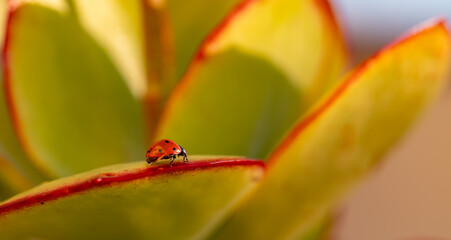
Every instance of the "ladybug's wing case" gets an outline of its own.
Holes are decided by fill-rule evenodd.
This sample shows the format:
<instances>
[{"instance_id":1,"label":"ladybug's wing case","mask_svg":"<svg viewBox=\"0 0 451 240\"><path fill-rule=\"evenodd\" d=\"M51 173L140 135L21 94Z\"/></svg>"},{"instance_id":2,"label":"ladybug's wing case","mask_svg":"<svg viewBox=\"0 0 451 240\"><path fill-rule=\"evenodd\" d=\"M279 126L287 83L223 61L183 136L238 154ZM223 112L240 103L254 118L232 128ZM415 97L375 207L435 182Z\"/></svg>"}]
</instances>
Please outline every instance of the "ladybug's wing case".
<instances>
[{"instance_id":1,"label":"ladybug's wing case","mask_svg":"<svg viewBox=\"0 0 451 240\"><path fill-rule=\"evenodd\" d=\"M165 151L164 150L162 147L163 146L153 146L155 147L151 148L149 154L148 152L148 157L158 157L166 155Z\"/></svg>"}]
</instances>

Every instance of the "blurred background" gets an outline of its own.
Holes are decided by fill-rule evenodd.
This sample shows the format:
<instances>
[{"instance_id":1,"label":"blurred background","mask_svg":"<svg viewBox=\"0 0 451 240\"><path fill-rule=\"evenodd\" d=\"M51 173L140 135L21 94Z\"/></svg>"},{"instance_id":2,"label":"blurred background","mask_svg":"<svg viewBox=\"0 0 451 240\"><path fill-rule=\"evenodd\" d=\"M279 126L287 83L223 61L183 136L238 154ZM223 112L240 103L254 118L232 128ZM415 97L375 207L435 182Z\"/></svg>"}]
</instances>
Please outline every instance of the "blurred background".
<instances>
[{"instance_id":1,"label":"blurred background","mask_svg":"<svg viewBox=\"0 0 451 240\"><path fill-rule=\"evenodd\" d=\"M432 106L406 137L392 151L381 165L361 183L343 202L338 215L339 220L333 231L334 240L379 240L404 239L451 239L451 85L442 95ZM434 16L444 16L451 20L451 1L435 0L330 0L348 41L350 48L354 55L353 66L369 56L398 35L418 23Z\"/></svg>"},{"instance_id":2,"label":"blurred background","mask_svg":"<svg viewBox=\"0 0 451 240\"><path fill-rule=\"evenodd\" d=\"M337 222L332 231L334 240L386 240L423 239L451 239L451 85L432 106L406 137L391 152L380 166L362 182L352 192L342 203L337 214ZM439 0L330 0L341 25L351 51L354 55L352 66L354 66L405 31L416 24L435 16L444 16L451 20L451 1Z\"/></svg>"}]
</instances>

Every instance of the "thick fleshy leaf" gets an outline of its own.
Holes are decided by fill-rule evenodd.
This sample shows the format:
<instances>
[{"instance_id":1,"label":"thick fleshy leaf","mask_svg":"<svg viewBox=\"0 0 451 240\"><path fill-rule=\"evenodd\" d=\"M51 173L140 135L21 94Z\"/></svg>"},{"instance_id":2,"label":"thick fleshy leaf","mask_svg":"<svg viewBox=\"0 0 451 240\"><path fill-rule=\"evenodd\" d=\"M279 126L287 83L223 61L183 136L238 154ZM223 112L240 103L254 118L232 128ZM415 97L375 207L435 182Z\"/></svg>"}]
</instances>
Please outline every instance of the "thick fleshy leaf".
<instances>
[{"instance_id":1,"label":"thick fleshy leaf","mask_svg":"<svg viewBox=\"0 0 451 240\"><path fill-rule=\"evenodd\" d=\"M7 192L12 193L16 193L39 183L46 179L41 172L39 172L26 155L22 149L12 127L11 120L8 112L3 89L3 74L0 74L0 175L2 186L0 191L6 194L0 194L1 197L8 196ZM7 14L7 1L0 1L0 37L1 47L3 45ZM3 69L3 63L0 64L0 69Z\"/></svg>"},{"instance_id":2,"label":"thick fleshy leaf","mask_svg":"<svg viewBox=\"0 0 451 240\"><path fill-rule=\"evenodd\" d=\"M5 116L6 111L1 110L6 110L4 100L3 102L4 97L0 95L0 166L5 165L10 166L9 162L5 160L4 156L6 155L2 142L2 139L5 134L2 134L6 127L4 123L6 115ZM9 180L7 176L7 172L1 170L4 168L0 168L0 199L4 198L11 195L18 190L14 186L10 186L10 182L15 182ZM4 36L4 30L6 25L7 7L6 1L0 1L0 46L3 46ZM2 77L0 74L0 92L2 89L2 84L3 82ZM16 169L13 169L13 173L17 171ZM1 61L0 66L1 68Z\"/></svg>"},{"instance_id":3,"label":"thick fleshy leaf","mask_svg":"<svg viewBox=\"0 0 451 240\"><path fill-rule=\"evenodd\" d=\"M266 176L259 188L249 200L239 208L213 239L227 239L236 238L239 232L239 239L299 239L311 228L313 223L326 212L333 202L341 195L360 177L371 168L402 135L408 128L428 102L437 95L437 91L443 86L449 62L450 50L450 40L443 22L431 22L422 28L416 29L408 36L389 46L365 62L344 79L328 96L301 121L297 125L270 157Z\"/></svg>"},{"instance_id":4,"label":"thick fleshy leaf","mask_svg":"<svg viewBox=\"0 0 451 240\"><path fill-rule=\"evenodd\" d=\"M10 160L0 156L0 200L3 200L16 194L33 186L33 184L21 170L16 167L18 166L13 165Z\"/></svg>"},{"instance_id":5,"label":"thick fleshy leaf","mask_svg":"<svg viewBox=\"0 0 451 240\"><path fill-rule=\"evenodd\" d=\"M5 67L5 94L9 103L14 126L22 145L38 166L49 174L66 175L105 165L139 159L145 146L139 105L131 95L123 79L105 52L80 25L70 6L64 0L55 1L17 1L9 16L7 39L3 55Z\"/></svg>"},{"instance_id":6,"label":"thick fleshy leaf","mask_svg":"<svg viewBox=\"0 0 451 240\"><path fill-rule=\"evenodd\" d=\"M226 0L210 1L188 0L184 1L176 0L165 0L161 1L149 0L141 0L143 4L143 15L145 35L145 49L147 68L148 89L143 102L145 112L147 133L150 141L155 135L155 130L164 106L174 87L186 69L196 50L208 33L224 16L238 0Z\"/></svg>"},{"instance_id":7,"label":"thick fleshy leaf","mask_svg":"<svg viewBox=\"0 0 451 240\"><path fill-rule=\"evenodd\" d=\"M5 239L171 239L204 239L228 216L256 185L263 175L263 163L259 161L235 158L212 159L207 157L200 158L190 156L190 163L174 163L173 167L169 167L167 162L161 162L154 166L147 166L145 162L133 163L113 166L44 184L30 191L5 202L0 205L0 236Z\"/></svg>"},{"instance_id":8,"label":"thick fleshy leaf","mask_svg":"<svg viewBox=\"0 0 451 240\"><path fill-rule=\"evenodd\" d=\"M231 13L221 26L212 33L199 51L188 72L171 97L163 115L157 134L157 138L167 137L184 144L192 153L240 155L262 158L267 155L288 129L304 111L309 103L318 96L338 73L338 65L342 66L344 60L343 47L340 40L334 41L329 40L340 38L337 29L332 27L332 16L316 1L278 0L267 1L246 1ZM329 55L328 48L340 50L333 51L334 55ZM327 77L323 72L328 72Z\"/></svg>"},{"instance_id":9,"label":"thick fleshy leaf","mask_svg":"<svg viewBox=\"0 0 451 240\"><path fill-rule=\"evenodd\" d=\"M186 70L196 51L212 29L214 29L230 10L240 2L243 0L222 0L214 1L192 0L166 0L171 23L172 23L176 60L176 78L179 79Z\"/></svg>"},{"instance_id":10,"label":"thick fleshy leaf","mask_svg":"<svg viewBox=\"0 0 451 240\"><path fill-rule=\"evenodd\" d=\"M98 0L94 1L86 0L76 0L71 2L73 2L77 16L83 26L107 52L119 70L133 95L138 99L142 98L146 92L146 80L144 63L143 44L144 39L143 32L142 7L140 1L109 0Z\"/></svg>"},{"instance_id":11,"label":"thick fleshy leaf","mask_svg":"<svg viewBox=\"0 0 451 240\"><path fill-rule=\"evenodd\" d=\"M8 113L3 92L3 84L1 74L0 77L0 176L2 184L2 193L4 188L10 188L7 192L14 193L24 190L47 179L32 163L32 162L26 155L22 149L14 132L12 126ZM0 194L1 199L11 195Z\"/></svg>"}]
</instances>

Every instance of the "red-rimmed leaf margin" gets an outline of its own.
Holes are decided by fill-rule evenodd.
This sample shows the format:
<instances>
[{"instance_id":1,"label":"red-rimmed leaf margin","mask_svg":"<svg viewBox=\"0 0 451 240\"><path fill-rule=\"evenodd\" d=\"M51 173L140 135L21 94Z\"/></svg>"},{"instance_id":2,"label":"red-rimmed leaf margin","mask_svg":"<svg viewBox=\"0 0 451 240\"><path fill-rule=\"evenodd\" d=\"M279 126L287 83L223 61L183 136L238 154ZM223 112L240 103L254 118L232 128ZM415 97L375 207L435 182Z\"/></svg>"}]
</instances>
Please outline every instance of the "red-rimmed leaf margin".
<instances>
[{"instance_id":1,"label":"red-rimmed leaf margin","mask_svg":"<svg viewBox=\"0 0 451 240\"><path fill-rule=\"evenodd\" d=\"M383 155L396 143L417 118L420 113L444 85L449 67L450 36L443 19L433 19L409 31L379 51L349 74L309 112L299 121L270 156L265 177L252 197L237 210L212 239L228 239L240 232L240 238L251 239L267 238L272 239L299 239L324 216L337 200L360 178L382 159ZM269 209L266 214L262 214L262 209Z\"/></svg>"},{"instance_id":2,"label":"red-rimmed leaf margin","mask_svg":"<svg viewBox=\"0 0 451 240\"><path fill-rule=\"evenodd\" d=\"M243 26L248 26L247 17L262 12L270 17L271 13L265 11L265 2L257 0L246 0L237 5L209 35L202 42L181 80L175 87L160 117L154 140L166 137L182 142L187 142L186 147L196 154L239 155L256 158L266 158L283 135L312 102L316 100L334 80L342 66L345 49L334 42L335 37L339 37L339 29L328 6L315 0L306 2L305 11L312 9L312 14L307 17L297 12L293 14L293 19L314 20L321 28L321 34L314 32L315 36L322 36L319 42L329 46L322 49L315 60L315 70L303 77L289 75L277 60L272 61L269 57L261 57L258 53L272 55L263 49L252 49L245 51L247 42L243 43L233 38L235 31L243 31L239 24L243 20ZM219 126L217 131L207 131L201 137L212 143L208 146L196 144L189 131L208 128L203 121ZM238 143L221 146L213 142L220 136L233 136L240 138ZM218 129L233 128L232 125L241 126L239 130L222 132ZM230 116L241 116L243 120L238 117L232 121L220 121ZM269 40L278 46L273 39L274 35L268 31ZM226 99L231 94L235 94L240 97L232 99L236 101ZM205 112L212 112L217 119L209 118ZM258 25L258 19L254 19L257 29L265 27ZM177 116L184 116L189 120L183 120ZM277 2L271 2L271 6L277 6ZM190 113L198 113L194 116L190 118ZM304 61L307 57L295 60ZM186 131L177 131L183 127ZM234 104L237 108L229 109ZM285 112L284 109L293 109Z\"/></svg>"},{"instance_id":3,"label":"red-rimmed leaf margin","mask_svg":"<svg viewBox=\"0 0 451 240\"><path fill-rule=\"evenodd\" d=\"M4 44L2 50L3 74L3 86L5 94L6 103L11 117L12 124L16 132L18 133L19 137L22 135L19 127L18 126L18 121L17 114L14 107L13 103L11 99L12 98L10 88L11 88L10 83L10 64L8 56L8 52L7 50L10 43L11 22L16 12L13 5L9 4L9 10L6 24Z\"/></svg>"},{"instance_id":4,"label":"red-rimmed leaf margin","mask_svg":"<svg viewBox=\"0 0 451 240\"><path fill-rule=\"evenodd\" d=\"M16 139L18 143L22 148L23 152L17 158L13 158L18 166L23 169L28 178L32 179L32 182L36 183L45 179L49 179L51 175L46 169L37 162L33 161L33 158L25 155L28 153L24 148L25 144L22 138L23 134L18 124L18 120L14 105L12 101L10 87L10 64L7 49L10 44L10 40L11 24L13 18L16 12L17 5L12 2L7 3L8 10L6 20L5 32L3 44L1 51L2 69L2 88L4 95L4 99L6 106L6 108L9 113L9 118L10 122L15 134Z\"/></svg>"},{"instance_id":5,"label":"red-rimmed leaf margin","mask_svg":"<svg viewBox=\"0 0 451 240\"><path fill-rule=\"evenodd\" d=\"M11 22L15 12L13 9L13 6L10 5L7 20L5 32L6 32L5 36L4 43L2 50L3 73L3 87L5 95L5 98L8 110L10 114L12 124L20 140L21 132L18 126L18 121L17 114L14 107L11 99L10 82L10 65L7 49L10 43L10 34L8 34L11 30Z\"/></svg>"},{"instance_id":6,"label":"red-rimmed leaf margin","mask_svg":"<svg viewBox=\"0 0 451 240\"><path fill-rule=\"evenodd\" d=\"M343 33L336 19L337 19L331 6L329 0L316 0L316 2L315 2L323 11L325 13L324 16L328 17L328 21L327 21L332 29L340 38L333 40L339 41L344 41L345 39L343 35ZM347 49L343 52L346 54L350 52ZM340 45L343 47L347 47L345 46L344 42Z\"/></svg>"},{"instance_id":7,"label":"red-rimmed leaf margin","mask_svg":"<svg viewBox=\"0 0 451 240\"><path fill-rule=\"evenodd\" d=\"M280 143L278 147L271 154L268 159L268 167L270 168L274 161L277 161L278 156L289 146L298 135L319 117L352 85L374 60L376 60L380 55L394 47L407 41L412 40L411 36L416 34L415 30L412 32L407 32L394 40L380 49L372 56L366 60L357 68L352 72L350 76L345 79L331 95L331 96L312 112L306 115L306 117L290 131L289 135L285 137L284 141ZM430 21L429 24L436 25L441 28L446 29L446 19L442 18L438 18ZM420 32L425 33L436 30L436 28L427 28L428 25L423 25L417 30Z\"/></svg>"},{"instance_id":8,"label":"red-rimmed leaf margin","mask_svg":"<svg viewBox=\"0 0 451 240\"><path fill-rule=\"evenodd\" d=\"M17 211L24 208L54 200L97 188L107 186L118 183L124 183L139 179L144 178L181 171L186 172L205 169L239 166L258 166L264 168L265 166L262 161L256 160L237 158L219 158L212 161L204 161L193 163L174 163L171 168L168 164L164 166L159 165L147 167L128 172L108 172L99 174L88 179L51 190L37 193L22 197L18 197L7 201L0 205L0 215L3 215L13 211Z\"/></svg>"},{"instance_id":9,"label":"red-rimmed leaf margin","mask_svg":"<svg viewBox=\"0 0 451 240\"><path fill-rule=\"evenodd\" d=\"M111 164L124 162L128 159L137 159L140 146L145 146L142 121L138 103L127 89L122 77L102 47L93 39L76 18L76 13L71 9L64 15L64 9L59 9L45 3L22 1L11 2L6 35L6 40L2 55L5 65L4 76L4 91L14 130L23 149L31 160L32 165L51 178L68 175ZM55 50L52 54L46 55L45 47ZM48 24L43 21L58 22L58 24ZM111 151L101 152L109 146ZM35 16L38 20L42 17L42 21L35 21ZM30 71L23 70L30 66ZM111 156L102 157L105 153ZM61 62L61 67L55 64ZM67 148L78 149L73 151Z\"/></svg>"},{"instance_id":10,"label":"red-rimmed leaf margin","mask_svg":"<svg viewBox=\"0 0 451 240\"><path fill-rule=\"evenodd\" d=\"M160 129L158 129L161 125L168 117L169 113L168 109L173 108L177 101L177 97L181 95L180 94L190 83L191 77L202 62L206 60L209 57L206 53L209 44L215 40L220 35L222 31L233 19L233 18L239 14L252 4L261 0L245 0L240 3L233 9L230 12L218 26L214 28L210 34L205 39L200 45L199 49L194 56L189 65L187 70L179 82L174 88L171 94L172 97L169 98L166 104L165 109L162 114L159 120L159 123L157 127L157 134Z\"/></svg>"}]
</instances>

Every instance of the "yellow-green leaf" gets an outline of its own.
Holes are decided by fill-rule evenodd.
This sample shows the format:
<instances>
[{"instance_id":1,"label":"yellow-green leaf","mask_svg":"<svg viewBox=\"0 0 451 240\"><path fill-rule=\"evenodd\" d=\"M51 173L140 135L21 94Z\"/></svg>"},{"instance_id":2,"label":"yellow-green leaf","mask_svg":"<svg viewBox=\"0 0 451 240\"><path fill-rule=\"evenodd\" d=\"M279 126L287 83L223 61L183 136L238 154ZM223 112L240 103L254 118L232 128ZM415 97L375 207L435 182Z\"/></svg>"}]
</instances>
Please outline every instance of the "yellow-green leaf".
<instances>
[{"instance_id":1,"label":"yellow-green leaf","mask_svg":"<svg viewBox=\"0 0 451 240\"><path fill-rule=\"evenodd\" d=\"M216 27L225 16L240 0L220 0L214 1L192 0L166 0L167 7L172 27L175 48L176 62L176 78L179 79L187 69L189 63L194 56L196 51L201 45L202 41L204 41L210 31Z\"/></svg>"},{"instance_id":2,"label":"yellow-green leaf","mask_svg":"<svg viewBox=\"0 0 451 240\"><path fill-rule=\"evenodd\" d=\"M74 0L73 2L77 16L81 24L92 36L107 52L117 67L135 98L140 99L146 94L146 82L143 47L144 35L142 9L141 1L136 0L132 1L116 0L98 0L94 1L86 0Z\"/></svg>"},{"instance_id":3,"label":"yellow-green leaf","mask_svg":"<svg viewBox=\"0 0 451 240\"><path fill-rule=\"evenodd\" d=\"M311 227L352 184L372 167L405 132L428 102L437 95L437 91L443 87L450 56L450 38L443 22L429 22L426 26L413 30L410 35L385 48L361 65L350 74L298 124L294 128L271 156L269 160L267 174L259 188L249 200L239 208L213 239L296 239L304 236Z\"/></svg>"},{"instance_id":4,"label":"yellow-green leaf","mask_svg":"<svg viewBox=\"0 0 451 240\"><path fill-rule=\"evenodd\" d=\"M208 38L197 54L188 71L171 96L162 117L155 139L170 138L185 145L192 153L238 155L261 158L265 157L310 103L320 96L338 74L344 61L344 52L342 43L333 18L324 6L317 1L277 0L267 1L246 1L233 11Z\"/></svg>"},{"instance_id":5,"label":"yellow-green leaf","mask_svg":"<svg viewBox=\"0 0 451 240\"><path fill-rule=\"evenodd\" d=\"M131 239L204 239L229 215L257 184L263 173L263 166L261 161L233 158L190 157L190 163L177 162L170 168L167 162L162 161L153 166L147 166L145 161L108 167L47 183L0 204L0 235L4 239Z\"/></svg>"},{"instance_id":6,"label":"yellow-green leaf","mask_svg":"<svg viewBox=\"0 0 451 240\"><path fill-rule=\"evenodd\" d=\"M155 137L155 129L164 106L174 87L186 70L190 61L206 36L220 21L226 14L239 0L224 0L212 1L190 0L183 1L177 0L158 1L152 0L142 0L143 4L143 15L145 35L145 49L147 70L148 88L143 102L146 119L146 124L149 140Z\"/></svg>"},{"instance_id":7,"label":"yellow-green leaf","mask_svg":"<svg viewBox=\"0 0 451 240\"><path fill-rule=\"evenodd\" d=\"M189 63L194 56L196 51L208 34L220 21L227 13L239 0L224 0L214 1L188 0L184 1L176 0L165 0L161 1L149 0L142 0L145 37L145 47L147 67L148 89L146 100L149 121L152 123L156 122L155 116L151 116L152 113L158 115L161 111L162 106L170 94L173 88L187 68Z\"/></svg>"},{"instance_id":8,"label":"yellow-green leaf","mask_svg":"<svg viewBox=\"0 0 451 240\"><path fill-rule=\"evenodd\" d=\"M40 172L36 168L25 154L21 147L17 138L13 130L7 109L3 92L2 78L0 75L0 175L3 180L5 186L9 186L14 194L21 190L24 190L45 180L45 176ZM0 196L0 198L4 196Z\"/></svg>"},{"instance_id":9,"label":"yellow-green leaf","mask_svg":"<svg viewBox=\"0 0 451 240\"><path fill-rule=\"evenodd\" d=\"M6 99L4 93L3 70L3 59L1 59L0 67L2 74L0 74L0 173L3 184L2 188L3 192L16 193L39 183L46 179L42 172L39 172L26 155L20 145L16 135L13 130L10 116L7 107ZM3 46L5 27L8 14L7 3L6 1L0 1L0 44ZM9 194L3 194L3 198ZM9 191L5 189L9 187Z\"/></svg>"},{"instance_id":10,"label":"yellow-green leaf","mask_svg":"<svg viewBox=\"0 0 451 240\"><path fill-rule=\"evenodd\" d=\"M128 90L124 80L106 53L81 26L71 6L62 0L55 1L16 1L8 27L6 47L3 55L5 60L5 92L11 107L10 112L14 120L15 128L22 145L38 167L50 174L57 175L67 175L110 164L123 162L142 158L142 152L145 147L142 122L139 104Z\"/></svg>"}]
</instances>

